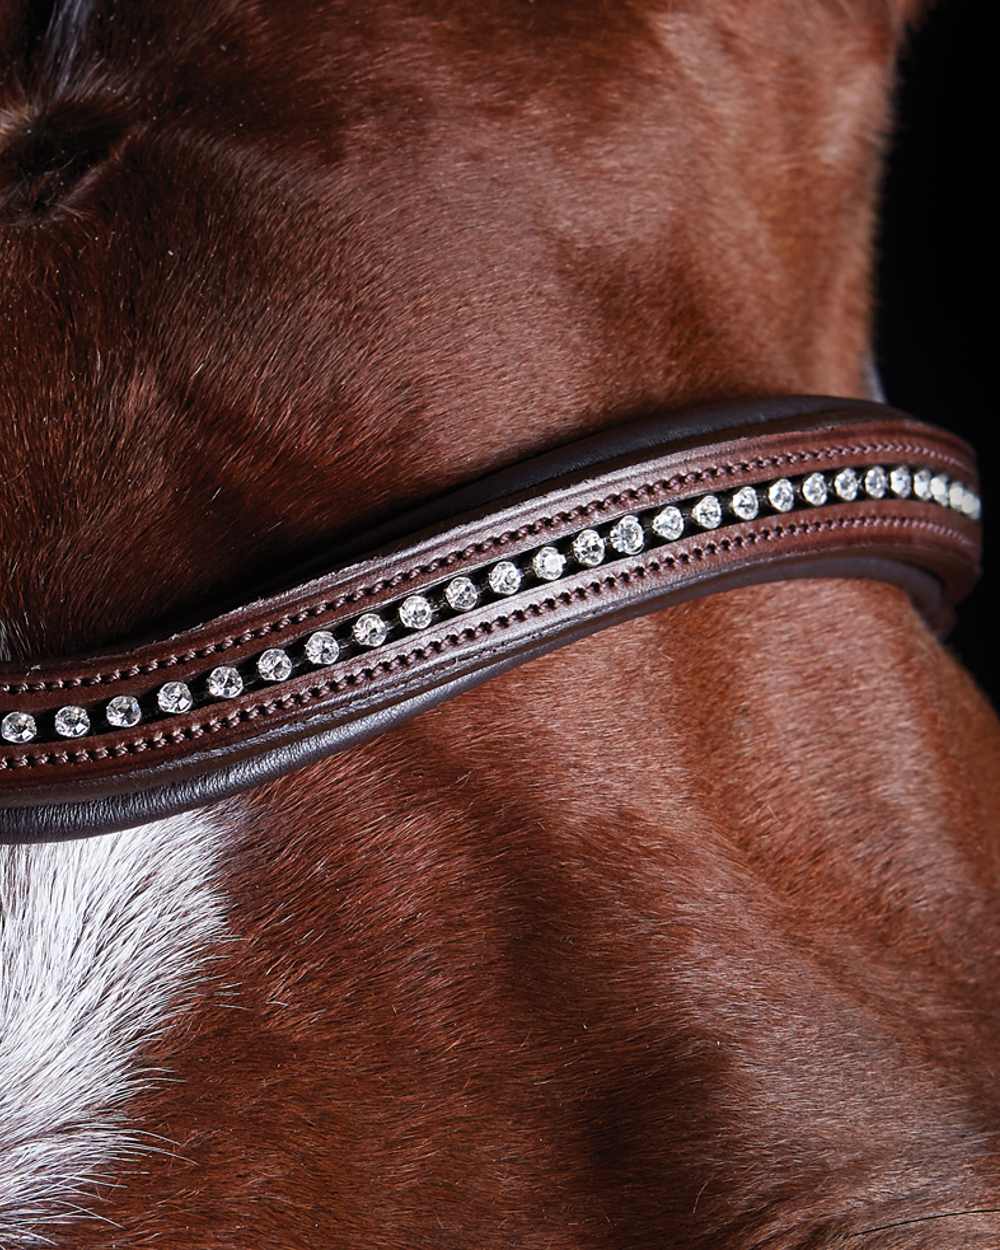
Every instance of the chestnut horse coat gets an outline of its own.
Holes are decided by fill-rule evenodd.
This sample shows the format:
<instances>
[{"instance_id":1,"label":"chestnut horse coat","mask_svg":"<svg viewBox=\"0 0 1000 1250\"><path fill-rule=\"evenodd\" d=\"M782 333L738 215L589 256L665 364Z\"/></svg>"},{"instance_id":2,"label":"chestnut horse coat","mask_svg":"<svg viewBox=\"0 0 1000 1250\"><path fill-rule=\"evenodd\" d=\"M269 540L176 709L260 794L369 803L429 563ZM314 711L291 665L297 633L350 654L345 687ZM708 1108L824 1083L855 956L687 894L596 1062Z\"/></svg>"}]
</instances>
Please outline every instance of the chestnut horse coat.
<instances>
[{"instance_id":1,"label":"chestnut horse coat","mask_svg":"<svg viewBox=\"0 0 1000 1250\"><path fill-rule=\"evenodd\" d=\"M1000 1245L999 737L993 712L897 590L869 582L814 581L735 591L628 624L512 672L364 746L205 811L90 841L0 851L0 1246L116 1250L953 1250ZM445 488L585 432L691 400L765 393L869 393L870 239L895 56L914 6L903 0L142 0L1 0L0 22L0 658L26 663L152 632Z\"/></svg>"}]
</instances>

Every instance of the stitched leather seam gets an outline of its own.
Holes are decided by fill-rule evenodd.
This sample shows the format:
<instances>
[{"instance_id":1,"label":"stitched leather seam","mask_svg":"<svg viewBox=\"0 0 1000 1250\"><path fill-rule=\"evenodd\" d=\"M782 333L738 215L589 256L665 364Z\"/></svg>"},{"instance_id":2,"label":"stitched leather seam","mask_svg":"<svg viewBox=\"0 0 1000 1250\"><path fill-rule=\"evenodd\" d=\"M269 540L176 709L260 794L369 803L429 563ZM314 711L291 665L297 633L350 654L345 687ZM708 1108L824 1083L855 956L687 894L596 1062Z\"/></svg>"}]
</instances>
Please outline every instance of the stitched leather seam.
<instances>
[{"instance_id":1,"label":"stitched leather seam","mask_svg":"<svg viewBox=\"0 0 1000 1250\"><path fill-rule=\"evenodd\" d=\"M499 612L491 619L437 638L380 662L342 674L336 678L233 710L228 714L172 730L166 730L135 739L122 738L104 747L74 751L64 749L39 755L0 756L0 769L72 765L121 758L200 738L208 734L296 707L305 707L316 700L372 680L488 634L577 601L585 600L660 571L708 561L731 550L754 547L799 535L865 528L932 533L973 549L975 545L951 527L925 519L867 514L802 522L772 522L768 528L706 540L702 545L673 555L668 548L657 548L650 557L618 572L609 572L585 585L566 590L525 607ZM363 710L382 696L378 694L354 704L355 710ZM399 688L403 693L422 680L417 678ZM447 668L461 665L461 657Z\"/></svg>"},{"instance_id":2,"label":"stitched leather seam","mask_svg":"<svg viewBox=\"0 0 1000 1250\"><path fill-rule=\"evenodd\" d=\"M143 664L70 678L14 683L0 683L0 693L9 695L95 688L143 676L149 676L183 664L219 656L238 647L351 605L361 609L373 598L424 575L440 571L490 552L500 555L513 544L573 521L581 521L625 504L639 504L648 507L654 497L702 482L724 479L749 470L777 469L807 461L828 460L851 456L873 457L885 454L927 460L963 470L967 467L960 459L916 443L885 441L808 449L726 463L647 483L538 519L530 525L495 535L350 592L288 614L246 631L197 648L160 657Z\"/></svg>"}]
</instances>

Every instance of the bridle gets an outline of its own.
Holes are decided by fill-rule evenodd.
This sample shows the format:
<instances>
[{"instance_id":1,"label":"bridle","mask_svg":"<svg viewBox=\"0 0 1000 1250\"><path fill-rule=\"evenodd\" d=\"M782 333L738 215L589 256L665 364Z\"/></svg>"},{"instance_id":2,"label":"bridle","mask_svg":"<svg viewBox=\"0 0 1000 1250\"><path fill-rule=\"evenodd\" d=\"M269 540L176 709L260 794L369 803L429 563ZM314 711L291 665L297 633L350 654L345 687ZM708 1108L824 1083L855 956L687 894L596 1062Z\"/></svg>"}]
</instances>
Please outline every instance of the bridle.
<instances>
[{"instance_id":1,"label":"bridle","mask_svg":"<svg viewBox=\"0 0 1000 1250\"><path fill-rule=\"evenodd\" d=\"M156 642L26 668L0 664L0 841L43 841L121 830L229 796L391 729L401 721L505 669L623 620L735 586L801 577L867 577L903 586L933 627L943 633L978 575L981 539L975 461L969 449L954 436L879 404L814 397L790 397L681 410L625 425L509 468L451 494L332 554L328 570Z\"/></svg>"}]
</instances>

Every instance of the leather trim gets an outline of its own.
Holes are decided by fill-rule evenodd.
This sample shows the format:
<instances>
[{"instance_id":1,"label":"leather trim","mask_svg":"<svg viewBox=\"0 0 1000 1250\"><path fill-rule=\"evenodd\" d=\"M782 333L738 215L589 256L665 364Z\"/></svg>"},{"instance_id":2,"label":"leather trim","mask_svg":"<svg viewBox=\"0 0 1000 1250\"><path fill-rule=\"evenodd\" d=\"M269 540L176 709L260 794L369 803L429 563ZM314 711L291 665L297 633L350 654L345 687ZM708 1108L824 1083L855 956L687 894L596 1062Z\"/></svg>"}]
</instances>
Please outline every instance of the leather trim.
<instances>
[{"instance_id":1,"label":"leather trim","mask_svg":"<svg viewBox=\"0 0 1000 1250\"><path fill-rule=\"evenodd\" d=\"M939 632L979 572L980 527L960 511L937 502L889 496L798 507L784 515L764 508L759 518L691 532L673 543L655 541L631 556L613 552L596 569L572 566L555 581L530 580L512 597L488 596L468 613L437 612L429 628L399 631L373 651L351 646L346 628L362 612L387 611L415 591L434 596L459 573L479 580L498 559L524 560L544 545L566 546L577 532L679 502L686 508L708 492L727 500L740 486L822 473L829 479L843 467L920 465L974 490L976 475L971 453L958 439L877 404L812 398L740 403L639 422L492 476L379 531L376 552L340 559L335 569L157 642L26 671L0 666L0 714L26 712L44 726L61 703L84 704L97 724L105 700L124 693L148 701L159 683L180 679L201 690L207 670L221 662L252 671L252 661L268 646L299 654L304 636L321 627L346 640L343 658L328 669L300 664L289 679L273 686L250 681L242 697L223 701L200 700L187 714L148 720L129 730L98 730L82 739L0 744L0 841L46 840L118 830L219 799L360 742L506 668L624 619L733 586L804 576L874 577L903 586Z\"/></svg>"}]
</instances>

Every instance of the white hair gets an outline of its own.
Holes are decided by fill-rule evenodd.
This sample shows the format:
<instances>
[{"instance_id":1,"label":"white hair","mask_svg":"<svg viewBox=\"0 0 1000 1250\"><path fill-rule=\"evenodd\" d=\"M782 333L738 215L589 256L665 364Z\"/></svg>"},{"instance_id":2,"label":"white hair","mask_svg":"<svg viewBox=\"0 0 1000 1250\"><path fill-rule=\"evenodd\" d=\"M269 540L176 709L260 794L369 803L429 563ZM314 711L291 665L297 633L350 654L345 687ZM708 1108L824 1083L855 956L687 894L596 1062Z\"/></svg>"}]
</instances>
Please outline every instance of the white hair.
<instances>
[{"instance_id":1,"label":"white hair","mask_svg":"<svg viewBox=\"0 0 1000 1250\"><path fill-rule=\"evenodd\" d=\"M115 1165L171 1146L129 1123L129 1099L167 1074L144 1063L143 1049L185 1011L195 986L208 975L213 950L226 936L223 901L213 879L222 833L205 814L192 814L146 825L124 833L52 845L0 846L0 1250L60 1244L52 1238L59 1226L84 1218L101 1218L93 1205L102 1185L114 1181Z\"/></svg>"}]
</instances>

